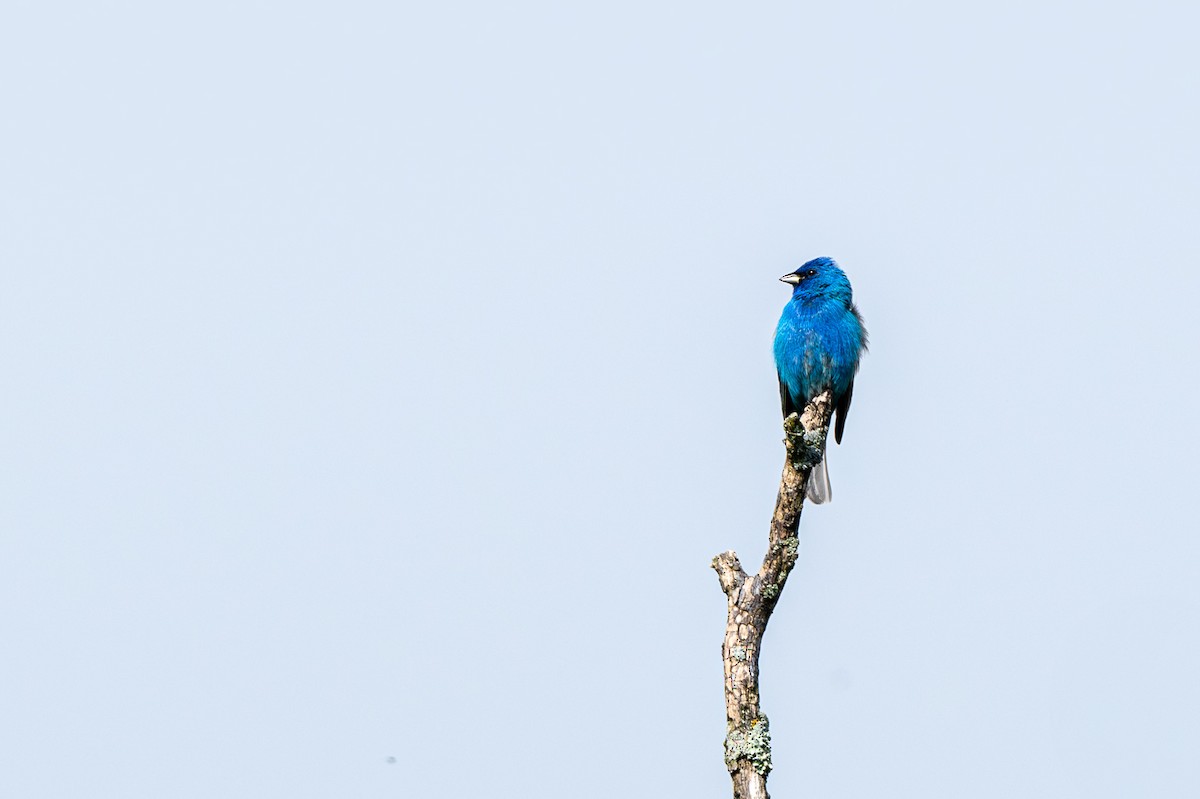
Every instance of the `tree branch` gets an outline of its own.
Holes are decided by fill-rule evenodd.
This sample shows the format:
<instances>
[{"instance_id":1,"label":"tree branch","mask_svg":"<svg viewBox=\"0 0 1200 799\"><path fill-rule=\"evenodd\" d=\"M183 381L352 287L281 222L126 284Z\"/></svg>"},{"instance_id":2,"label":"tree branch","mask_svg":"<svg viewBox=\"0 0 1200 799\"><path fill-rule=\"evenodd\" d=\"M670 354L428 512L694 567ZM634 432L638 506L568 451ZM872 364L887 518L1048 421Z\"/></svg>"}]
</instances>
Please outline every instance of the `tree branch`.
<instances>
[{"instance_id":1,"label":"tree branch","mask_svg":"<svg viewBox=\"0 0 1200 799\"><path fill-rule=\"evenodd\" d=\"M759 698L759 654L764 631L798 555L798 527L808 480L812 469L822 458L833 406L828 390L812 400L801 415L792 414L784 420L786 456L769 535L768 547L759 571L751 577L744 571L735 552L728 551L714 557L712 562L728 604L727 625L722 650L724 666L727 731L725 742L725 761L732 778L734 799L769 799L765 781L772 767L769 722L761 710Z\"/></svg>"}]
</instances>

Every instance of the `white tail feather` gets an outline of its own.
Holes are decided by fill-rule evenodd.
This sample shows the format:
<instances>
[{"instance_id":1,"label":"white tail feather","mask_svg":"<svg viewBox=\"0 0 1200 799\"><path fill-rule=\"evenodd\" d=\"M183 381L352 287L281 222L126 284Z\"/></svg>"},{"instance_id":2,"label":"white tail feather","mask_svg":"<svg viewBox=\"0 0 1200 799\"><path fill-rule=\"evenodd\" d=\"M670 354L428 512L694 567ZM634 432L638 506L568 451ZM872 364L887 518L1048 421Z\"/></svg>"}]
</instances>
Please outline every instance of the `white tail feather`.
<instances>
[{"instance_id":1,"label":"white tail feather","mask_svg":"<svg viewBox=\"0 0 1200 799\"><path fill-rule=\"evenodd\" d=\"M806 497L812 504L822 504L832 501L832 491L828 473L827 460L823 454L822 461L812 469L806 489Z\"/></svg>"}]
</instances>

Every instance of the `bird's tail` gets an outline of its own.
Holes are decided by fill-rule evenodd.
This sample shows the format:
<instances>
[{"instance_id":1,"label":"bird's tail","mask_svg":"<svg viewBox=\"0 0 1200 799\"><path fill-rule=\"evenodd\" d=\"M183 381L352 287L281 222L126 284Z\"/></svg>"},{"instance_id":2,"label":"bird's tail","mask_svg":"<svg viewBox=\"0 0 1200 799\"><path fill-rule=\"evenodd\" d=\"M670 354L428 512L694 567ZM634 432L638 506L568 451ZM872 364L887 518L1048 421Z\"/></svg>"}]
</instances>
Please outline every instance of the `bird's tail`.
<instances>
[{"instance_id":1,"label":"bird's tail","mask_svg":"<svg viewBox=\"0 0 1200 799\"><path fill-rule=\"evenodd\" d=\"M822 460L812 470L807 484L806 493L807 499L814 504L822 504L832 501L832 492L828 473L827 458L823 453Z\"/></svg>"}]
</instances>

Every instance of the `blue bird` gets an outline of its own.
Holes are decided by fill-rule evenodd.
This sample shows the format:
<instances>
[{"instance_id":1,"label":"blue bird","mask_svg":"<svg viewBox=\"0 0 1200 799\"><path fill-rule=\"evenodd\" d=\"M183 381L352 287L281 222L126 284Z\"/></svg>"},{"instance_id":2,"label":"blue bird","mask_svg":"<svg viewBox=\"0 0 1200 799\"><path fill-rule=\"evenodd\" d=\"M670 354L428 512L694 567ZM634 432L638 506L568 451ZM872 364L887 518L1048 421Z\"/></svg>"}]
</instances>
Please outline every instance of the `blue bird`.
<instances>
[{"instance_id":1,"label":"blue bird","mask_svg":"<svg viewBox=\"0 0 1200 799\"><path fill-rule=\"evenodd\" d=\"M774 350L784 417L802 410L815 396L827 390L831 391L836 416L835 439L840 444L853 391L853 384L862 353L867 349L868 338L861 315L853 302L851 286L845 274L832 258L820 257L806 263L794 272L779 279L794 286L792 296L784 308L776 330ZM805 494L816 505L832 499L825 457L813 470Z\"/></svg>"}]
</instances>

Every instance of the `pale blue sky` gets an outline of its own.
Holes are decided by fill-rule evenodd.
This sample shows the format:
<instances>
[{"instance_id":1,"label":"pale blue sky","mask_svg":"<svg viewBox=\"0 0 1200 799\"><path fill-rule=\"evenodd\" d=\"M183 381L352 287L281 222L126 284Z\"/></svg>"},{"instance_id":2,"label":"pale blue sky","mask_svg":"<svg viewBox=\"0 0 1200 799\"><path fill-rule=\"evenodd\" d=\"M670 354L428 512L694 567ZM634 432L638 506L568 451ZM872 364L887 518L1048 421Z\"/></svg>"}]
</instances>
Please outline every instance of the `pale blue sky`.
<instances>
[{"instance_id":1,"label":"pale blue sky","mask_svg":"<svg viewBox=\"0 0 1200 799\"><path fill-rule=\"evenodd\" d=\"M760 558L782 457L770 335L789 290L775 279L815 255L835 256L850 276L872 337L842 445L830 454L836 502L805 513L802 558L766 637L763 690L775 737L776 797L1194 797L1199 790L1200 550L1195 531L1198 212L1196 13L1180 4L729 4L11 3L1 15L0 353L6 377L0 416L4 498L0 505L0 796L34 799L728 796L719 652L725 605L708 560L726 547Z\"/></svg>"}]
</instances>

